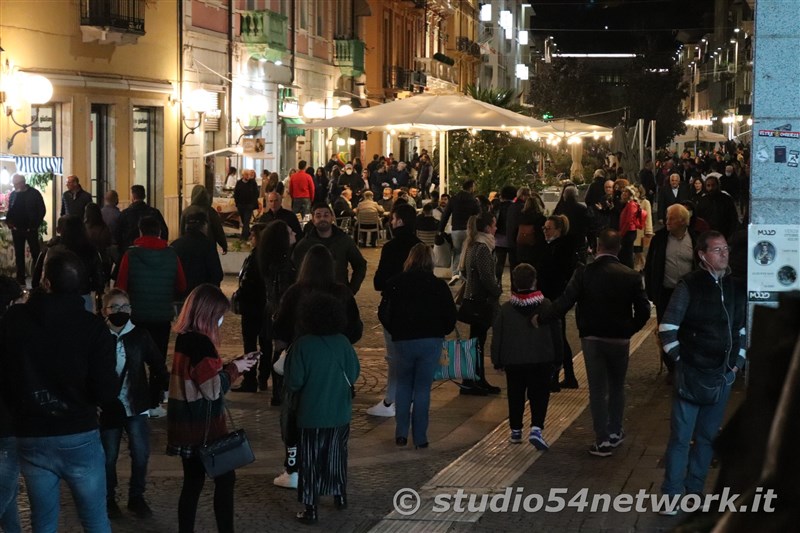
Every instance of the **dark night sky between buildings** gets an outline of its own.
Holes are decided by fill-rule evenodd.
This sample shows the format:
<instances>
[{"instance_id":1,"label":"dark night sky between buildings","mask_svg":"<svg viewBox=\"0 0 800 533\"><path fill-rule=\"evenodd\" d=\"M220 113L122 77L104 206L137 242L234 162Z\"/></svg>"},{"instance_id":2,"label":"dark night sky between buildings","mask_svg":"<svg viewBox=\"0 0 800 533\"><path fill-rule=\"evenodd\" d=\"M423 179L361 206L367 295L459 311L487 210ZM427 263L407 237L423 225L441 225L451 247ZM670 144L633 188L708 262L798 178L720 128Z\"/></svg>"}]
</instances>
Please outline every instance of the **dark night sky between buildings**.
<instances>
[{"instance_id":1,"label":"dark night sky between buildings","mask_svg":"<svg viewBox=\"0 0 800 533\"><path fill-rule=\"evenodd\" d=\"M714 0L529 0L536 14L532 20L532 30L539 35L553 35L561 53L658 53L667 58L674 52L678 44L675 39L677 30L692 30L700 35L713 31Z\"/></svg>"}]
</instances>

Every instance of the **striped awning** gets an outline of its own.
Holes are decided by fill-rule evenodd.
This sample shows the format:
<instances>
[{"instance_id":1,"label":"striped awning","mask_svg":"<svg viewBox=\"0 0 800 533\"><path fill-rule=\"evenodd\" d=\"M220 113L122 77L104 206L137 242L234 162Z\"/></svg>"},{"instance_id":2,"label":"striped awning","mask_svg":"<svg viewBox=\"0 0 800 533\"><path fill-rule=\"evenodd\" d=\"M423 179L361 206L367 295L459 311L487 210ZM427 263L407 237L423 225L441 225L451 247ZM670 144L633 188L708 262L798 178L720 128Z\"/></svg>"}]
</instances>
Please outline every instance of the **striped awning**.
<instances>
[{"instance_id":1,"label":"striped awning","mask_svg":"<svg viewBox=\"0 0 800 533\"><path fill-rule=\"evenodd\" d=\"M51 173L59 175L63 175L63 157L29 156L13 156L18 172L26 174L39 173Z\"/></svg>"}]
</instances>

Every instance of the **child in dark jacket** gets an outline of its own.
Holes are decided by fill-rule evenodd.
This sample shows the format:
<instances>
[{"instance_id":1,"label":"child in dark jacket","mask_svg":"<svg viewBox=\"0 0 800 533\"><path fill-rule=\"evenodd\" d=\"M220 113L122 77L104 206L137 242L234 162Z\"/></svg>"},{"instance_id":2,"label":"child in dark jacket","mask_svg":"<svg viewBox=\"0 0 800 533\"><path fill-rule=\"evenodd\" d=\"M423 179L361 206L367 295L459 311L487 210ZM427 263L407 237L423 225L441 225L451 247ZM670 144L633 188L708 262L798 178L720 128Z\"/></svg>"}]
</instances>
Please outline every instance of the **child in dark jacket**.
<instances>
[{"instance_id":1,"label":"child in dark jacket","mask_svg":"<svg viewBox=\"0 0 800 533\"><path fill-rule=\"evenodd\" d=\"M526 396L530 403L531 419L529 442L539 450L547 450L549 446L542 436L550 394L550 379L554 369L561 363L563 348L560 323L558 319L534 327L531 323L531 318L539 313L544 305L550 304L540 291L535 290L537 276L536 271L530 264L524 263L517 266L512 273L512 295L509 301L502 305L494 323L491 355L493 367L506 373L509 410L509 421L511 432L510 443L522 443L523 416Z\"/></svg>"}]
</instances>

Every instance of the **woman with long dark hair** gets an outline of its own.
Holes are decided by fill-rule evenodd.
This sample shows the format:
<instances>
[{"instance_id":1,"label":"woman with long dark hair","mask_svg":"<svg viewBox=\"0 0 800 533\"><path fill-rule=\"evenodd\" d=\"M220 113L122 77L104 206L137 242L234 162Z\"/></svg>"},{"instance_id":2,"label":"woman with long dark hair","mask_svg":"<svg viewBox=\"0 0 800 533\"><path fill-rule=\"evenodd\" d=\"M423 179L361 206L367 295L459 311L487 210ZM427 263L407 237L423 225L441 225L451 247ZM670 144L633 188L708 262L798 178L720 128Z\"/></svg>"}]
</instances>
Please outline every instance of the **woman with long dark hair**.
<instances>
[{"instance_id":1,"label":"woman with long dark hair","mask_svg":"<svg viewBox=\"0 0 800 533\"><path fill-rule=\"evenodd\" d=\"M406 446L410 425L416 448L428 448L427 435L431 387L435 368L441 355L443 337L453 330L456 322L456 310L451 293L446 283L434 275L432 249L423 243L418 243L411 248L403 267L403 272L388 281L379 309L379 318L391 337L396 354L392 361L397 375L395 443L399 446ZM415 408L411 414L412 399Z\"/></svg>"},{"instance_id":2,"label":"woman with long dark hair","mask_svg":"<svg viewBox=\"0 0 800 533\"><path fill-rule=\"evenodd\" d=\"M178 521L179 533L193 533L199 498L205 481L206 473L197 450L206 443L228 434L224 411L224 396L231 384L256 363L255 354L250 353L224 365L217 351L220 339L220 328L225 313L229 307L229 301L218 287L205 283L195 288L188 296L173 329L177 335L170 382L167 418L167 454L181 456L184 476L183 484L178 504ZM215 477L214 510L218 532L234 532L234 495L235 471Z\"/></svg>"},{"instance_id":3,"label":"woman with long dark hair","mask_svg":"<svg viewBox=\"0 0 800 533\"><path fill-rule=\"evenodd\" d=\"M360 374L360 365L349 339L342 334L347 321L342 300L328 291L313 290L301 300L297 336L292 345L285 366L286 389L295 399L295 421L299 435L299 465L298 500L305 505L305 510L295 516L301 523L312 524L317 521L317 508L320 495L333 495L336 508L340 510L346 508L348 442L352 409L353 385Z\"/></svg>"},{"instance_id":4,"label":"woman with long dark hair","mask_svg":"<svg viewBox=\"0 0 800 533\"><path fill-rule=\"evenodd\" d=\"M274 317L272 331L276 352L290 345L300 334L298 324L301 317L300 304L304 296L315 290L329 294L337 298L343 304L345 320L341 331L353 345L360 339L363 331L363 324L360 318L359 310L352 292L347 286L336 282L333 257L326 247L320 244L312 246L306 253L299 269L296 282L284 293ZM297 430L296 414L292 408L292 398L284 388L284 398L282 399L281 424L282 437L286 448L285 471L273 480L274 484L286 488L298 488L298 470L297 457L299 438Z\"/></svg>"},{"instance_id":5,"label":"woman with long dark hair","mask_svg":"<svg viewBox=\"0 0 800 533\"><path fill-rule=\"evenodd\" d=\"M459 269L466 281L463 306L469 300L474 308L483 308L483 318L470 323L470 337L478 339L475 381L465 380L460 390L460 394L476 395L499 394L501 389L488 383L485 375L484 350L488 332L498 305L499 297L502 291L495 274L496 262L493 253L495 245L496 219L493 214L486 212L471 216L468 222L467 237L465 241Z\"/></svg>"},{"instance_id":6,"label":"woman with long dark hair","mask_svg":"<svg viewBox=\"0 0 800 533\"><path fill-rule=\"evenodd\" d=\"M280 355L283 346L273 347L273 318L285 293L296 282L297 270L291 259L291 251L296 241L296 236L285 222L277 220L267 225L261 236L257 249L258 265L264 288L265 304L263 311L262 332L265 344L269 348L262 357L262 362L259 367L259 383L266 387L267 378L271 375L273 385L270 405L281 406L282 397L283 379L271 368Z\"/></svg>"}]
</instances>

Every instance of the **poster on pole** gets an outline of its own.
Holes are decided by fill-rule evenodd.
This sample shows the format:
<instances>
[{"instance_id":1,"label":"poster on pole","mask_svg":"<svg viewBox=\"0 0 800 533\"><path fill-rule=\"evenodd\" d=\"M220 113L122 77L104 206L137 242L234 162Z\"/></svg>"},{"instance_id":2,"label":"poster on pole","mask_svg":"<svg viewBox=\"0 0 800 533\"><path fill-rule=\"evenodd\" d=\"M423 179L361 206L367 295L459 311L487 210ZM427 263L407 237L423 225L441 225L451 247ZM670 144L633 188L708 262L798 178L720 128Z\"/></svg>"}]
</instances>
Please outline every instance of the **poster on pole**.
<instances>
[{"instance_id":1,"label":"poster on pole","mask_svg":"<svg viewBox=\"0 0 800 533\"><path fill-rule=\"evenodd\" d=\"M799 290L798 273L800 269L800 226L791 225L750 224L749 228L748 249L748 298L751 303L777 302L779 293L788 291Z\"/></svg>"}]
</instances>

